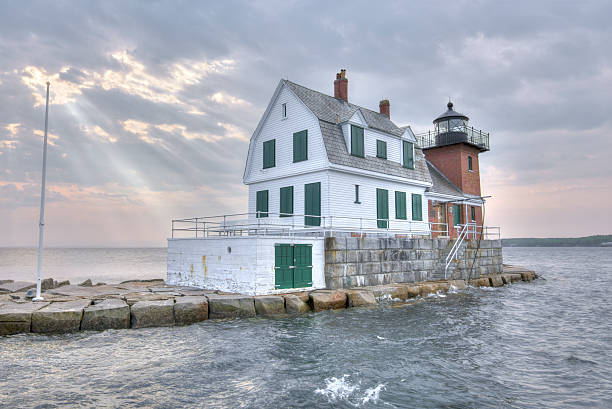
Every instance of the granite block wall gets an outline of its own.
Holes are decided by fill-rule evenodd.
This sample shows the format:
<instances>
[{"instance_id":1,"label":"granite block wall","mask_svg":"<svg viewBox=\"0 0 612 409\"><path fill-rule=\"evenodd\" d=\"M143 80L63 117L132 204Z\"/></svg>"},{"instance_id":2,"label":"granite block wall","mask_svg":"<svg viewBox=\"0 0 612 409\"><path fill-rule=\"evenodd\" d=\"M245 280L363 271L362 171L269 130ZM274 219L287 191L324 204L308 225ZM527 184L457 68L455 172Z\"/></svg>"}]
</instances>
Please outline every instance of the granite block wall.
<instances>
[{"instance_id":1,"label":"granite block wall","mask_svg":"<svg viewBox=\"0 0 612 409\"><path fill-rule=\"evenodd\" d=\"M325 279L326 287L332 289L356 287L406 282L415 282L444 279L445 260L454 243L452 239L429 239L366 238L341 237L327 237L325 241ZM476 278L483 274L498 273L502 272L502 255L501 240L481 240L479 249L477 240L465 240L459 253L458 262L452 264L448 272L447 279L467 279L471 272L471 278Z\"/></svg>"}]
</instances>

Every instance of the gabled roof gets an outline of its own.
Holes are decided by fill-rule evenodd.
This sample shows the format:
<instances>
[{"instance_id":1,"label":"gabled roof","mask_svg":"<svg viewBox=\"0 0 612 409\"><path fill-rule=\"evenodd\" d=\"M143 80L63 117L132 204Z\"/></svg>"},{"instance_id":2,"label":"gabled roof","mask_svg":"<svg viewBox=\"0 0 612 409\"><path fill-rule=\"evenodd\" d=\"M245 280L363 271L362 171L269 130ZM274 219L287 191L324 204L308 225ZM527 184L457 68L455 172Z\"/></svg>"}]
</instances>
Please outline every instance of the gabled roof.
<instances>
[{"instance_id":1,"label":"gabled roof","mask_svg":"<svg viewBox=\"0 0 612 409\"><path fill-rule=\"evenodd\" d=\"M432 185L428 190L429 192L452 196L459 197L467 197L458 187L445 176L430 162L426 159L427 166L431 177Z\"/></svg>"},{"instance_id":2,"label":"gabled roof","mask_svg":"<svg viewBox=\"0 0 612 409\"><path fill-rule=\"evenodd\" d=\"M358 109L360 111L367 123L368 127L375 129L397 136L403 135L404 130L396 125L385 115L333 97L310 89L284 79L285 83L320 120L332 123L340 123L348 121Z\"/></svg>"},{"instance_id":3,"label":"gabled roof","mask_svg":"<svg viewBox=\"0 0 612 409\"><path fill-rule=\"evenodd\" d=\"M284 79L284 82L294 93L313 113L319 120L320 127L329 162L333 164L346 166L427 183L431 182L424 155L421 150L415 144L415 169L406 169L399 163L371 156L367 156L364 158L351 155L348 151L340 123L348 121L358 109L364 118L369 128L375 129L401 138L407 128L401 128L397 126L385 115L307 88Z\"/></svg>"}]
</instances>

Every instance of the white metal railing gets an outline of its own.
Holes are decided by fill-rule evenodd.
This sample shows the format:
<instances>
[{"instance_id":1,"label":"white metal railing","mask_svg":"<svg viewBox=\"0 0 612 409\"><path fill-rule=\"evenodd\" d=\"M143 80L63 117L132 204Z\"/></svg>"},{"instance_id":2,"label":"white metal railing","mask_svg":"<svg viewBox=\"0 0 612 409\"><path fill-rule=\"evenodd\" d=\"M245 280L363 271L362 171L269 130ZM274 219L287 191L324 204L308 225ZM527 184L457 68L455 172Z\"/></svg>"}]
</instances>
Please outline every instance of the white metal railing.
<instances>
[{"instance_id":1,"label":"white metal railing","mask_svg":"<svg viewBox=\"0 0 612 409\"><path fill-rule=\"evenodd\" d=\"M474 232L477 227L475 223L469 223L461 226L457 225L456 227L458 231L457 239L455 241L452 247L445 260L445 267L444 276L446 280L448 269L451 263L456 260L456 257L461 246L463 242L473 228Z\"/></svg>"},{"instance_id":2,"label":"white metal railing","mask_svg":"<svg viewBox=\"0 0 612 409\"><path fill-rule=\"evenodd\" d=\"M454 228L457 238L464 225L468 227L466 234L466 238L471 239L479 239L490 240L501 239L501 230L499 226L486 226L478 225L474 222L472 223L455 225Z\"/></svg>"},{"instance_id":3,"label":"white metal railing","mask_svg":"<svg viewBox=\"0 0 612 409\"><path fill-rule=\"evenodd\" d=\"M419 236L432 237L432 234L439 236L450 236L447 223L439 223L420 221L337 216L324 216L297 214L290 215L268 212L255 212L172 220L172 237L185 236L200 238L220 236L256 236L260 235L291 236L328 236L338 232L344 232L353 234L363 237L367 235L404 236L408 237Z\"/></svg>"}]
</instances>

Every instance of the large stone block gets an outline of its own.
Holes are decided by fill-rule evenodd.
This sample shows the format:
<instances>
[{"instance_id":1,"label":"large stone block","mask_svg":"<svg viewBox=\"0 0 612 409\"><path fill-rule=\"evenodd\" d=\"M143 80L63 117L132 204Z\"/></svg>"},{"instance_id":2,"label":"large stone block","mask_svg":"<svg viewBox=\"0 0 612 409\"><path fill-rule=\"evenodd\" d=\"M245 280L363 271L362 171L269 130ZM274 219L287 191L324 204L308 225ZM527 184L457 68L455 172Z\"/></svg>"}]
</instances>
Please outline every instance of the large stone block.
<instances>
[{"instance_id":1,"label":"large stone block","mask_svg":"<svg viewBox=\"0 0 612 409\"><path fill-rule=\"evenodd\" d=\"M31 288L35 288L36 284L35 283L19 281L15 282L14 281L6 280L7 282L1 285L0 286L0 292L7 292L11 293L18 292L22 292L26 291Z\"/></svg>"},{"instance_id":2,"label":"large stone block","mask_svg":"<svg viewBox=\"0 0 612 409\"><path fill-rule=\"evenodd\" d=\"M47 306L32 313L31 332L38 333L67 333L79 331L84 309L91 304L91 300L74 300L76 301L59 302L55 302Z\"/></svg>"},{"instance_id":3,"label":"large stone block","mask_svg":"<svg viewBox=\"0 0 612 409\"><path fill-rule=\"evenodd\" d=\"M257 315L270 316L275 316L282 315L286 313L285 306L285 299L281 296L275 296L271 295L269 296L259 296L254 298L255 309Z\"/></svg>"},{"instance_id":4,"label":"large stone block","mask_svg":"<svg viewBox=\"0 0 612 409\"><path fill-rule=\"evenodd\" d=\"M0 305L0 335L9 335L21 333L29 333L31 328L31 319L33 311L34 312L50 304L47 302L14 303L9 301Z\"/></svg>"},{"instance_id":5,"label":"large stone block","mask_svg":"<svg viewBox=\"0 0 612 409\"><path fill-rule=\"evenodd\" d=\"M381 244L380 239L374 238L362 238L359 243L360 245L360 249L369 250L377 250L381 248Z\"/></svg>"},{"instance_id":6,"label":"large stone block","mask_svg":"<svg viewBox=\"0 0 612 409\"><path fill-rule=\"evenodd\" d=\"M98 303L89 306L84 309L83 317L81 323L81 330L92 330L121 329L130 328L130 307L122 299L106 299Z\"/></svg>"},{"instance_id":7,"label":"large stone block","mask_svg":"<svg viewBox=\"0 0 612 409\"><path fill-rule=\"evenodd\" d=\"M448 282L457 290L463 290L467 288L466 282L464 280L458 279L460 280L452 280Z\"/></svg>"},{"instance_id":8,"label":"large stone block","mask_svg":"<svg viewBox=\"0 0 612 409\"><path fill-rule=\"evenodd\" d=\"M174 314L174 299L167 299L169 300L147 301L138 301L131 306L131 324L132 328L158 327L165 326L171 326L175 325Z\"/></svg>"},{"instance_id":9,"label":"large stone block","mask_svg":"<svg viewBox=\"0 0 612 409\"><path fill-rule=\"evenodd\" d=\"M286 312L289 314L298 314L305 313L311 311L310 305L306 302L305 302L299 297L295 295L290 294L285 296L285 302Z\"/></svg>"},{"instance_id":10,"label":"large stone block","mask_svg":"<svg viewBox=\"0 0 612 409\"><path fill-rule=\"evenodd\" d=\"M359 240L361 239L354 237L347 237L346 240L346 249L349 250L358 250L359 248Z\"/></svg>"},{"instance_id":11,"label":"large stone block","mask_svg":"<svg viewBox=\"0 0 612 409\"><path fill-rule=\"evenodd\" d=\"M501 276L502 275L490 275L489 278L490 286L493 287L500 287L504 285L504 282Z\"/></svg>"},{"instance_id":12,"label":"large stone block","mask_svg":"<svg viewBox=\"0 0 612 409\"><path fill-rule=\"evenodd\" d=\"M372 291L367 290L363 290L352 290L346 291L348 302L348 307L356 307L373 306L377 305L377 302Z\"/></svg>"},{"instance_id":13,"label":"large stone block","mask_svg":"<svg viewBox=\"0 0 612 409\"><path fill-rule=\"evenodd\" d=\"M254 317L256 313L253 297L241 295L209 295L209 318L212 319L232 318L243 317Z\"/></svg>"},{"instance_id":14,"label":"large stone block","mask_svg":"<svg viewBox=\"0 0 612 409\"><path fill-rule=\"evenodd\" d=\"M347 297L344 292L327 290L318 290L311 293L310 296L314 311L319 311L333 309L339 309L346 308L347 302Z\"/></svg>"},{"instance_id":15,"label":"large stone block","mask_svg":"<svg viewBox=\"0 0 612 409\"><path fill-rule=\"evenodd\" d=\"M208 309L208 300L206 296L185 296L175 298L174 311L175 323L178 325L188 325L206 320L208 319L209 312Z\"/></svg>"},{"instance_id":16,"label":"large stone block","mask_svg":"<svg viewBox=\"0 0 612 409\"><path fill-rule=\"evenodd\" d=\"M380 286L375 286L369 289L374 293L375 298L380 299L388 299L405 301L407 297L407 291L406 286L398 285L384 285Z\"/></svg>"}]
</instances>

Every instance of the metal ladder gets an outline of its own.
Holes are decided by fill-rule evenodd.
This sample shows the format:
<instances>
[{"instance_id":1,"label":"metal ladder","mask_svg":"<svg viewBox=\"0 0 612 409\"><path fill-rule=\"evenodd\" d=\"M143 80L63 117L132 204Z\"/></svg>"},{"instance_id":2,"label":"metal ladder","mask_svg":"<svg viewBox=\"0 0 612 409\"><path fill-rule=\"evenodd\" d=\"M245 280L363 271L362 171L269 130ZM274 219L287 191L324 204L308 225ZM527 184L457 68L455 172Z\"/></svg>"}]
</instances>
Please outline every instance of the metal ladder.
<instances>
[{"instance_id":1,"label":"metal ladder","mask_svg":"<svg viewBox=\"0 0 612 409\"><path fill-rule=\"evenodd\" d=\"M456 257L460 249L463 242L467 236L470 232L470 228L475 228L475 223L468 223L463 225L455 242L449 253L446 258L445 263L445 267L444 276L446 280L447 278L448 270L452 262L456 260Z\"/></svg>"}]
</instances>

